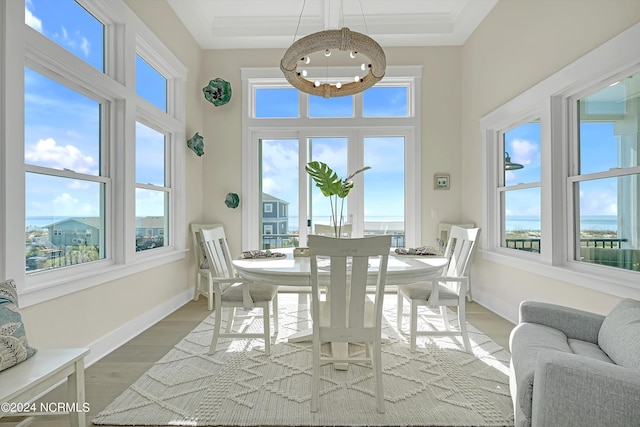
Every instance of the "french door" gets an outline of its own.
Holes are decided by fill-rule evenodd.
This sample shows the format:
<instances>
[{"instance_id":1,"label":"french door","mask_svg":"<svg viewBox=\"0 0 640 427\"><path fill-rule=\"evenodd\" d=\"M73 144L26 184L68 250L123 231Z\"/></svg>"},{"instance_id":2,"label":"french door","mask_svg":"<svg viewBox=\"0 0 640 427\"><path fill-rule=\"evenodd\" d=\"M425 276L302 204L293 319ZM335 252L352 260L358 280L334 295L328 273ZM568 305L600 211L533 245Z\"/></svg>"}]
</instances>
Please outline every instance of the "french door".
<instances>
[{"instance_id":1,"label":"french door","mask_svg":"<svg viewBox=\"0 0 640 427\"><path fill-rule=\"evenodd\" d=\"M256 165L259 171L255 178L253 209L259 214L247 216L254 217L246 223L245 232L255 231L255 244L262 249L302 246L306 245L307 235L314 232L315 224L332 225L332 207L328 198L323 195L305 171L305 165L310 161L324 162L342 178L365 166L372 168L353 177L354 186L345 200L338 199L338 205L333 207L343 222L352 225L352 237L380 234L392 234L392 246L407 246L407 213L416 207L407 205L407 192L413 188L411 181L416 179L415 170L406 167L407 145L413 141L409 131L377 132L362 130L352 130L342 131L333 129L329 131L297 132L284 133L272 132L254 135L254 146L257 152Z\"/></svg>"}]
</instances>

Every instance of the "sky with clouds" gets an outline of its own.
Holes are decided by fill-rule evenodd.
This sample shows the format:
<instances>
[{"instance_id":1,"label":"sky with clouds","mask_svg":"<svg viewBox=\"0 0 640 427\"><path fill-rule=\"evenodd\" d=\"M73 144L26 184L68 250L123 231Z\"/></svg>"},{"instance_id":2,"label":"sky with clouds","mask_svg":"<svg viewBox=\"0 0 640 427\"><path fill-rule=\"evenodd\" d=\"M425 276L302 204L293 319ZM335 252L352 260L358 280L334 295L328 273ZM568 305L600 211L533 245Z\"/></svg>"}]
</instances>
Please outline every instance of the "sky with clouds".
<instances>
[{"instance_id":1,"label":"sky with clouds","mask_svg":"<svg viewBox=\"0 0 640 427\"><path fill-rule=\"evenodd\" d=\"M74 171L81 174L98 175L100 164L100 103L66 87L30 69L25 70L25 160L30 164ZM103 66L102 25L71 0L26 0L25 19L28 25L101 70ZM364 173L366 216L401 216L403 203L403 163L404 149L401 138L377 138L367 141L365 164L373 169ZM46 191L39 187L46 181L43 177L31 176L27 178L27 216L97 215L100 203L95 202L99 184L71 179L57 178L57 185L45 185ZM297 141L271 141L263 145L263 191L291 202L290 214L297 213L299 168L297 154ZM512 161L524 165L523 169L505 172L506 185L540 181L540 123L530 123L509 131L505 139L505 150L509 152ZM584 123L581 128L582 171L595 172L617 166L617 139L612 123ZM138 141L147 160L137 163L138 182L162 185L163 171L158 166L164 159L159 145L165 143L162 135L142 125L137 126ZM617 214L617 180L602 180L583 183L580 189L581 212L585 215ZM343 177L349 173L346 166L346 141L339 138L316 139L312 145L314 159L326 162ZM507 211L511 215L534 215L539 213L539 189L517 191L509 195ZM163 214L164 198L147 191L139 191L138 212L139 216ZM345 98L340 101L312 100L310 107L315 116L325 116L327 111L336 111L336 103L347 102ZM315 212L319 215L328 216L327 202L317 191L313 193ZM401 92L391 102L379 105L406 105L406 94ZM258 111L259 116L288 115L282 111L263 110ZM389 112L372 110L367 113L384 115ZM263 105L287 105L283 103L258 102ZM377 88L372 88L367 96L376 96ZM377 105L374 101L364 105Z\"/></svg>"},{"instance_id":2,"label":"sky with clouds","mask_svg":"<svg viewBox=\"0 0 640 427\"><path fill-rule=\"evenodd\" d=\"M94 176L100 175L100 102L51 79L27 67L25 73L25 160L28 164ZM72 0L26 0L25 21L31 28L41 33L101 71L103 67L103 25ZM29 172L26 181L26 207L27 217L44 216L99 216L101 184L80 179L53 177ZM136 161L136 182L164 186L164 135L139 123L136 127L137 152ZM143 95L154 94L148 101L166 107L166 93L155 90L160 84L164 88L167 84L158 73L137 57L137 73L140 81L149 83L150 88L142 88ZM154 191L138 189L136 193L136 211L138 216L163 215L165 210L164 194Z\"/></svg>"}]
</instances>

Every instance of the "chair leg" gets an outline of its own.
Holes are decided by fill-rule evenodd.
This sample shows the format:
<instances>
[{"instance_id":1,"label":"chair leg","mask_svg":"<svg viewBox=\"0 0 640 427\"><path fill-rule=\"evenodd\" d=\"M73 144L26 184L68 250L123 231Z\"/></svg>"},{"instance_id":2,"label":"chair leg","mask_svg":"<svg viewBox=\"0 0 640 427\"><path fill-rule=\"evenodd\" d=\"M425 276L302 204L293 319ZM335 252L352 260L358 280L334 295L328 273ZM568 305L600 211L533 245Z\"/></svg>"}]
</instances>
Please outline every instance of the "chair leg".
<instances>
[{"instance_id":1,"label":"chair leg","mask_svg":"<svg viewBox=\"0 0 640 427\"><path fill-rule=\"evenodd\" d=\"M210 279L208 285L208 296L207 294L208 302L208 310L211 311L214 309L214 287L213 283Z\"/></svg>"},{"instance_id":2,"label":"chair leg","mask_svg":"<svg viewBox=\"0 0 640 427\"><path fill-rule=\"evenodd\" d=\"M279 317L278 308L278 294L276 293L273 298L272 303L272 309L273 313L272 313L274 328L274 336L278 336L277 335L279 331L278 326L278 315Z\"/></svg>"},{"instance_id":3,"label":"chair leg","mask_svg":"<svg viewBox=\"0 0 640 427\"><path fill-rule=\"evenodd\" d=\"M468 334L466 320L466 311L464 302L467 295L461 295L460 299L461 301L458 307L458 315L459 327L461 334L464 347L466 352L472 354L472 350Z\"/></svg>"},{"instance_id":4,"label":"chair leg","mask_svg":"<svg viewBox=\"0 0 640 427\"><path fill-rule=\"evenodd\" d=\"M445 330L449 331L450 329L450 323L449 323L447 307L445 306L440 306L440 310L441 316L443 320Z\"/></svg>"},{"instance_id":5,"label":"chair leg","mask_svg":"<svg viewBox=\"0 0 640 427\"><path fill-rule=\"evenodd\" d=\"M418 307L417 303L413 300L411 301L410 324L410 349L412 352L416 352L417 331L417 327Z\"/></svg>"},{"instance_id":6,"label":"chair leg","mask_svg":"<svg viewBox=\"0 0 640 427\"><path fill-rule=\"evenodd\" d=\"M197 278L194 290L194 295L193 299L194 301L198 301L200 295L201 279L201 275L199 271L197 274Z\"/></svg>"},{"instance_id":7,"label":"chair leg","mask_svg":"<svg viewBox=\"0 0 640 427\"><path fill-rule=\"evenodd\" d=\"M220 332L221 325L222 311L222 307L216 307L214 319L214 330L211 343L210 345L209 354L213 354L215 352Z\"/></svg>"},{"instance_id":8,"label":"chair leg","mask_svg":"<svg viewBox=\"0 0 640 427\"><path fill-rule=\"evenodd\" d=\"M397 329L400 334L402 330L403 310L403 302L404 298L399 289L397 292Z\"/></svg>"},{"instance_id":9,"label":"chair leg","mask_svg":"<svg viewBox=\"0 0 640 427\"><path fill-rule=\"evenodd\" d=\"M374 342L373 349L372 361L376 386L376 395L377 409L379 413L384 413L385 411L384 391L382 375L381 350L381 344L379 340Z\"/></svg>"},{"instance_id":10,"label":"chair leg","mask_svg":"<svg viewBox=\"0 0 640 427\"><path fill-rule=\"evenodd\" d=\"M311 395L310 408L311 412L317 412L319 407L319 395L320 373L320 344L314 341L313 346L313 361L311 385L312 390Z\"/></svg>"},{"instance_id":11,"label":"chair leg","mask_svg":"<svg viewBox=\"0 0 640 427\"><path fill-rule=\"evenodd\" d=\"M230 333L232 328L233 322L235 316L235 312L236 308L234 307L229 307L228 309L227 322L225 330L228 333Z\"/></svg>"},{"instance_id":12,"label":"chair leg","mask_svg":"<svg viewBox=\"0 0 640 427\"><path fill-rule=\"evenodd\" d=\"M262 307L263 313L264 338L265 344L265 354L270 356L271 333L270 335L270 320L269 303L267 300Z\"/></svg>"}]
</instances>

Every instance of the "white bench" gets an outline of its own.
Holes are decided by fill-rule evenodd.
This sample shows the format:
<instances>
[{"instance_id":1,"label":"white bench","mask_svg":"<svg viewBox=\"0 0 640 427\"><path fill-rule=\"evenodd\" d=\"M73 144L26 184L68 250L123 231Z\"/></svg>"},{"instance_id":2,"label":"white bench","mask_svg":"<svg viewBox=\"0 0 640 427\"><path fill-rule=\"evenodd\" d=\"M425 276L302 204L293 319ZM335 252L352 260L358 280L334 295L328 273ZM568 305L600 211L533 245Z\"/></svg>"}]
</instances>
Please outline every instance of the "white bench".
<instances>
[{"instance_id":1,"label":"white bench","mask_svg":"<svg viewBox=\"0 0 640 427\"><path fill-rule=\"evenodd\" d=\"M39 349L34 356L15 366L0 372L0 417L27 417L19 426L26 425L32 421L34 416L69 414L71 427L86 427L85 412L88 408L85 403L84 357L89 353L89 349L79 349ZM42 402L43 406L32 403L44 393L65 379L67 381L68 397L67 402Z\"/></svg>"}]
</instances>

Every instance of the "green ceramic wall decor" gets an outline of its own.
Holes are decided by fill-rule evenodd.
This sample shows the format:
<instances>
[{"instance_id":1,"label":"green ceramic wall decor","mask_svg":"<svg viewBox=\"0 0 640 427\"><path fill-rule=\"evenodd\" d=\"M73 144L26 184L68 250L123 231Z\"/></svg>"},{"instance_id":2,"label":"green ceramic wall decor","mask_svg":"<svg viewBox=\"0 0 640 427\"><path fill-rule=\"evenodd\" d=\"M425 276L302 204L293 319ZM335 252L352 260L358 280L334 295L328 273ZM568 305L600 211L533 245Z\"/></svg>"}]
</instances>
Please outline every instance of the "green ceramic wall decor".
<instances>
[{"instance_id":1,"label":"green ceramic wall decor","mask_svg":"<svg viewBox=\"0 0 640 427\"><path fill-rule=\"evenodd\" d=\"M237 208L239 204L239 198L238 194L234 193L229 193L226 195L225 202L226 206L233 209Z\"/></svg>"},{"instance_id":2,"label":"green ceramic wall decor","mask_svg":"<svg viewBox=\"0 0 640 427\"><path fill-rule=\"evenodd\" d=\"M198 134L200 133L196 132L193 137L188 140L187 142L187 146L199 156L202 156L204 153L204 144L203 137Z\"/></svg>"},{"instance_id":3,"label":"green ceramic wall decor","mask_svg":"<svg viewBox=\"0 0 640 427\"><path fill-rule=\"evenodd\" d=\"M223 105L229 102L231 98L232 92L230 83L220 78L215 79L210 81L209 84L202 89L206 100L217 106Z\"/></svg>"}]
</instances>

